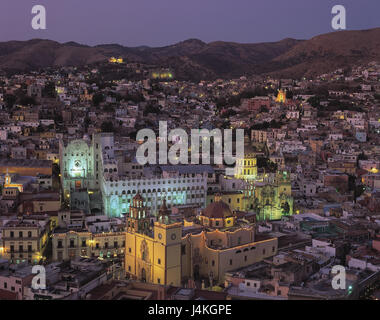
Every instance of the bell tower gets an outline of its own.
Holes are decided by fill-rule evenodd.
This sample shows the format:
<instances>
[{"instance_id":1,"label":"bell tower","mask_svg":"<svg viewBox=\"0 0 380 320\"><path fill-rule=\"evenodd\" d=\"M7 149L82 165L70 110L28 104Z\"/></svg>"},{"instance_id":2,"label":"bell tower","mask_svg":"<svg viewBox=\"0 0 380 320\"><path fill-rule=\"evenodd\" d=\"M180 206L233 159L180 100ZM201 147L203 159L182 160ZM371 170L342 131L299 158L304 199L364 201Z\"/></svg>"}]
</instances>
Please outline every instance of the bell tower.
<instances>
[{"instance_id":1,"label":"bell tower","mask_svg":"<svg viewBox=\"0 0 380 320\"><path fill-rule=\"evenodd\" d=\"M5 185L10 185L11 183L11 177L9 173L8 168L7 169L5 177Z\"/></svg>"},{"instance_id":2,"label":"bell tower","mask_svg":"<svg viewBox=\"0 0 380 320\"><path fill-rule=\"evenodd\" d=\"M130 208L130 212L127 218L127 231L134 233L149 234L151 230L150 219L148 214L147 209L144 205L144 199L138 192L132 200L132 204Z\"/></svg>"},{"instance_id":3,"label":"bell tower","mask_svg":"<svg viewBox=\"0 0 380 320\"><path fill-rule=\"evenodd\" d=\"M161 223L166 223L166 224L170 223L170 211L167 207L166 204L166 200L164 199L158 213L158 221Z\"/></svg>"}]
</instances>

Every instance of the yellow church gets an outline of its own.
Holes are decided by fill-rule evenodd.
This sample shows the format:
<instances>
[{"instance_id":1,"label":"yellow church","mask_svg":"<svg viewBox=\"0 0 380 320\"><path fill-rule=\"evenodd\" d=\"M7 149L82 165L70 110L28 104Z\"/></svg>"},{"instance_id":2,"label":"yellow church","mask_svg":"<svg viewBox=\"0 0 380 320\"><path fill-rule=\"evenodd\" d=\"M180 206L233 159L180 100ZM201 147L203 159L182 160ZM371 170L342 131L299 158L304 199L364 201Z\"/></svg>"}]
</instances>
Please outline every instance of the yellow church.
<instances>
[{"instance_id":1,"label":"yellow church","mask_svg":"<svg viewBox=\"0 0 380 320\"><path fill-rule=\"evenodd\" d=\"M256 239L255 228L254 224L239 221L228 205L221 200L220 196L216 196L215 201L207 206L193 221L184 221L184 223L171 222L169 211L164 203L157 215L157 219L153 219L144 206L144 199L138 194L134 197L127 223L125 261L125 271L132 279L157 284L180 286L192 281L206 279L211 286L223 283L226 272L250 265L277 254L278 243L277 238L263 237Z\"/></svg>"},{"instance_id":2,"label":"yellow church","mask_svg":"<svg viewBox=\"0 0 380 320\"><path fill-rule=\"evenodd\" d=\"M164 202L159 212L158 221L153 222L153 217L149 215L142 196L138 193L133 199L129 217L127 217L126 247L125 256L125 268L127 273L144 282L167 285L170 284L177 286L181 286L181 247L182 227L182 223L170 223L168 217L169 213Z\"/></svg>"},{"instance_id":3,"label":"yellow church","mask_svg":"<svg viewBox=\"0 0 380 320\"><path fill-rule=\"evenodd\" d=\"M278 92L278 93L277 97L275 101L281 103L286 103L287 100L286 95L286 90L284 90L280 89Z\"/></svg>"}]
</instances>

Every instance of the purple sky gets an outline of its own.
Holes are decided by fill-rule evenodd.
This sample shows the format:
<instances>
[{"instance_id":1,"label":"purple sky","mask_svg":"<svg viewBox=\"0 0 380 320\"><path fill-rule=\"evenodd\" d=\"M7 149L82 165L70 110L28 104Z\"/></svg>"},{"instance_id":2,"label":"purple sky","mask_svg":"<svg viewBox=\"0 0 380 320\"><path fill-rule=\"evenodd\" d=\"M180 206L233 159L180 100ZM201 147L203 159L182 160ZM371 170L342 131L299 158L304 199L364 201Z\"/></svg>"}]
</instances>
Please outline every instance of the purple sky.
<instances>
[{"instance_id":1,"label":"purple sky","mask_svg":"<svg viewBox=\"0 0 380 320\"><path fill-rule=\"evenodd\" d=\"M191 38L197 38L207 42L219 40L241 42L258 42L277 41L287 37L307 39L319 34L331 32L331 8L337 4L345 5L347 12L347 30L380 27L380 0L374 0L0 0L0 41L17 40L25 40L33 38L51 39L61 42L73 41L91 45L109 43L118 43L129 46L147 45L152 46L163 46ZM45 5L47 12L47 30L34 31L31 27L31 9L34 4Z\"/></svg>"}]
</instances>

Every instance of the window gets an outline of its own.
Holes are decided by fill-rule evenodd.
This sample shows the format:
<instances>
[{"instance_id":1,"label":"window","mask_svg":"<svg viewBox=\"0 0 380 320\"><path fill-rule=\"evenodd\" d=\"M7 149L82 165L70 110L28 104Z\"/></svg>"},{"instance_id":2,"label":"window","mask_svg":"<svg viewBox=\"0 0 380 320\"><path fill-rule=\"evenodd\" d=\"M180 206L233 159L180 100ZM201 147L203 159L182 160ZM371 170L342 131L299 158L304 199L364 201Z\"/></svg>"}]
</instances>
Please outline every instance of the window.
<instances>
[{"instance_id":1,"label":"window","mask_svg":"<svg viewBox=\"0 0 380 320\"><path fill-rule=\"evenodd\" d=\"M232 265L232 259L230 259L229 264Z\"/></svg>"},{"instance_id":2,"label":"window","mask_svg":"<svg viewBox=\"0 0 380 320\"><path fill-rule=\"evenodd\" d=\"M181 248L181 254L184 255L186 254L186 245L182 245Z\"/></svg>"},{"instance_id":3,"label":"window","mask_svg":"<svg viewBox=\"0 0 380 320\"><path fill-rule=\"evenodd\" d=\"M13 238L14 236L14 232L12 230L10 233L10 237Z\"/></svg>"},{"instance_id":4,"label":"window","mask_svg":"<svg viewBox=\"0 0 380 320\"><path fill-rule=\"evenodd\" d=\"M82 247L86 247L86 240L84 239L82 239Z\"/></svg>"},{"instance_id":5,"label":"window","mask_svg":"<svg viewBox=\"0 0 380 320\"><path fill-rule=\"evenodd\" d=\"M212 260L212 266L215 266L215 262L216 261Z\"/></svg>"},{"instance_id":6,"label":"window","mask_svg":"<svg viewBox=\"0 0 380 320\"><path fill-rule=\"evenodd\" d=\"M19 238L23 238L23 232L21 230L19 233Z\"/></svg>"},{"instance_id":7,"label":"window","mask_svg":"<svg viewBox=\"0 0 380 320\"><path fill-rule=\"evenodd\" d=\"M31 238L32 236L32 232L30 231L28 231L28 237Z\"/></svg>"},{"instance_id":8,"label":"window","mask_svg":"<svg viewBox=\"0 0 380 320\"><path fill-rule=\"evenodd\" d=\"M158 264L161 264L161 259L158 259Z\"/></svg>"},{"instance_id":9,"label":"window","mask_svg":"<svg viewBox=\"0 0 380 320\"><path fill-rule=\"evenodd\" d=\"M74 239L70 239L70 248L74 248L74 246L75 248Z\"/></svg>"}]
</instances>

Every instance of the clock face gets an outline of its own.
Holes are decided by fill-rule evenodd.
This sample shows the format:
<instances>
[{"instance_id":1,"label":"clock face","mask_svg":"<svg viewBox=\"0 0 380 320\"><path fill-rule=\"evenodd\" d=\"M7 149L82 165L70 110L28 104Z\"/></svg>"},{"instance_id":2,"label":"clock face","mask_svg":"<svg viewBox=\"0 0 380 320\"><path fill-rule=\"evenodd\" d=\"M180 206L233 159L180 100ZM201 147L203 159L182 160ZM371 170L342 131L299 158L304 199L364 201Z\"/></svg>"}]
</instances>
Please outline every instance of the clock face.
<instances>
[{"instance_id":1,"label":"clock face","mask_svg":"<svg viewBox=\"0 0 380 320\"><path fill-rule=\"evenodd\" d=\"M173 233L171 236L171 239L174 240L176 239L176 234Z\"/></svg>"}]
</instances>

